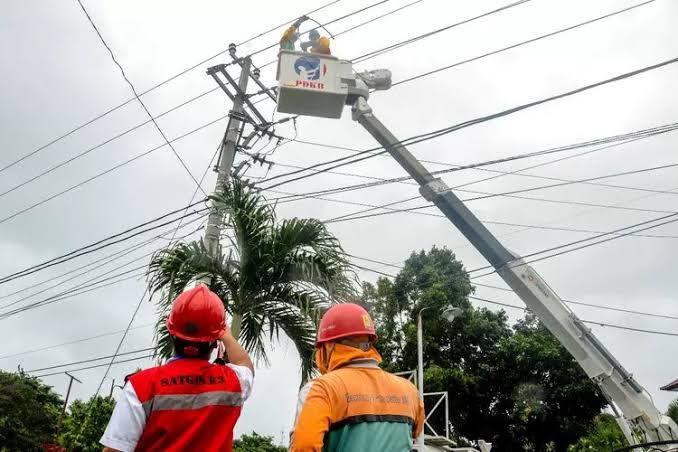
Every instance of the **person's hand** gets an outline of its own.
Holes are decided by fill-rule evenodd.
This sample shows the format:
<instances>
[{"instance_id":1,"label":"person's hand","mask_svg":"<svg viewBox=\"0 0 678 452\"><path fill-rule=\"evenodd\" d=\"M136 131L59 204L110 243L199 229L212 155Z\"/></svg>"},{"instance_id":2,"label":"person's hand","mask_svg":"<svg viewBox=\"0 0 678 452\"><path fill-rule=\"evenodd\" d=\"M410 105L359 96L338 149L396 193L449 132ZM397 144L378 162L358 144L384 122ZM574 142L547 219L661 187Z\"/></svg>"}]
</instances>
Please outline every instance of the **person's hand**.
<instances>
[{"instance_id":1,"label":"person's hand","mask_svg":"<svg viewBox=\"0 0 678 452\"><path fill-rule=\"evenodd\" d=\"M225 343L229 341L234 340L231 330L228 324L226 324L225 327L224 331L220 339L222 343Z\"/></svg>"}]
</instances>

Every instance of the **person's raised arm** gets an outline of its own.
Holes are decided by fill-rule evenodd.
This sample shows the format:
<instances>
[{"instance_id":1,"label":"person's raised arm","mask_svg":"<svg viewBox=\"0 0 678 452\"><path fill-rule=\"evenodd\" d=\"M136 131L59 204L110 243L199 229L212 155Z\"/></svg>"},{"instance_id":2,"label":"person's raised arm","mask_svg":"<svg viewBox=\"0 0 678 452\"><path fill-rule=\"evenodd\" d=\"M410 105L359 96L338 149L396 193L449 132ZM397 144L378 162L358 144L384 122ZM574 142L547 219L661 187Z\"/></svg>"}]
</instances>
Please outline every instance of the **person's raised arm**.
<instances>
[{"instance_id":1,"label":"person's raised arm","mask_svg":"<svg viewBox=\"0 0 678 452\"><path fill-rule=\"evenodd\" d=\"M229 328L227 328L221 338L221 340L224 345L228 361L232 364L239 366L247 367L254 375L254 365L248 353L237 341L233 336Z\"/></svg>"}]
</instances>

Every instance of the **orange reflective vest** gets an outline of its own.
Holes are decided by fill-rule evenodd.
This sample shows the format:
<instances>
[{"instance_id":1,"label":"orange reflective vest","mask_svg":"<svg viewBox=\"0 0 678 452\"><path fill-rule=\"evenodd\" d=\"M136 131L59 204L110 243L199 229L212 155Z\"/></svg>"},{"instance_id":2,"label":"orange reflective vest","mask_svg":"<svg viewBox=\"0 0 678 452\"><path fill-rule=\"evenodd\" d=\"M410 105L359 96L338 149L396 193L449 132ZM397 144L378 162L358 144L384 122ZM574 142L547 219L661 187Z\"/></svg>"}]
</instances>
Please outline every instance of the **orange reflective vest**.
<instances>
[{"instance_id":1,"label":"orange reflective vest","mask_svg":"<svg viewBox=\"0 0 678 452\"><path fill-rule=\"evenodd\" d=\"M416 388L408 381L384 371L377 366L382 359L373 347L366 352L346 345L336 344L331 356L327 373L313 380L303 388L300 394L297 417L291 443L290 450L294 452L339 451L373 451L410 452L413 439L423 430L424 408Z\"/></svg>"}]
</instances>

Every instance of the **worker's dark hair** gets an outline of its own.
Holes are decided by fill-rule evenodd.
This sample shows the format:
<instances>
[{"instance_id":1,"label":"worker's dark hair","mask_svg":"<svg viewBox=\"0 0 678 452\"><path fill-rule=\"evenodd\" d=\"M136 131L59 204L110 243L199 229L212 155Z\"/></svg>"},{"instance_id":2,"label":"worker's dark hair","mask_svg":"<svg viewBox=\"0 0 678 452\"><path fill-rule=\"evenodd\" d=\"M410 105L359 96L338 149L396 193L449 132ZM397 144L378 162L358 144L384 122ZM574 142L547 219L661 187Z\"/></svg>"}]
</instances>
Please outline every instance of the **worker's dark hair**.
<instances>
[{"instance_id":1,"label":"worker's dark hair","mask_svg":"<svg viewBox=\"0 0 678 452\"><path fill-rule=\"evenodd\" d=\"M216 346L216 341L210 342L197 342L189 341L173 336L172 335L173 348L176 355L190 358L194 357L199 358L205 358L209 359L211 352Z\"/></svg>"}]
</instances>

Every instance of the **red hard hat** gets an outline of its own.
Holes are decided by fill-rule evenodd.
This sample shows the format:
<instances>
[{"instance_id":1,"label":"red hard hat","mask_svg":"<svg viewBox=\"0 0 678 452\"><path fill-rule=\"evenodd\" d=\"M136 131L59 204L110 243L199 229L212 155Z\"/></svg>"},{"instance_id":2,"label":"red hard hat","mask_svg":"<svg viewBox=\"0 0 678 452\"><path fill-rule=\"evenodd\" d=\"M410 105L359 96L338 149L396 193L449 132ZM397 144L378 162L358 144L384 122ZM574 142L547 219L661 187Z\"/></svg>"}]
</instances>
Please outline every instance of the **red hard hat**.
<instances>
[{"instance_id":1,"label":"red hard hat","mask_svg":"<svg viewBox=\"0 0 678 452\"><path fill-rule=\"evenodd\" d=\"M320 322L316 341L316 345L350 336L363 335L368 335L373 342L377 337L373 322L369 314L362 306L352 303L344 303L333 306L325 313Z\"/></svg>"},{"instance_id":2,"label":"red hard hat","mask_svg":"<svg viewBox=\"0 0 678 452\"><path fill-rule=\"evenodd\" d=\"M195 342L211 342L220 338L224 333L226 326L226 319L223 301L204 284L199 284L194 288L186 291L179 295L175 300L167 320L167 328L170 334L184 340Z\"/></svg>"}]
</instances>

